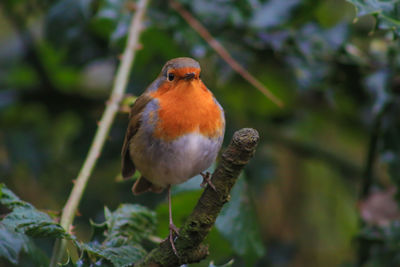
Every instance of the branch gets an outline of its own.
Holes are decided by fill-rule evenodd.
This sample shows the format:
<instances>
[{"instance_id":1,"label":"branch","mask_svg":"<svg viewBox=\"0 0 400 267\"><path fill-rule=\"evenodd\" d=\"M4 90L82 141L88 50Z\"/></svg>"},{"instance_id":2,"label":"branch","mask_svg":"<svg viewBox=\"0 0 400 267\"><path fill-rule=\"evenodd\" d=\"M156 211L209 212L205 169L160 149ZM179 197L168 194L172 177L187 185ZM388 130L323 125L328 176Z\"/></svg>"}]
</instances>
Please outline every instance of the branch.
<instances>
[{"instance_id":1,"label":"branch","mask_svg":"<svg viewBox=\"0 0 400 267\"><path fill-rule=\"evenodd\" d=\"M231 143L223 153L221 161L212 176L212 181L216 188L216 191L209 187L205 189L196 206L182 227L179 236L175 242L179 257L176 256L172 250L168 239L162 242L159 247L154 249L140 262L134 265L135 267L154 266L178 266L189 263L198 262L203 259L209 254L207 246L201 244L213 226L221 209L225 203L229 201L230 196L229 194L244 166L249 162L255 151L259 138L257 130L246 128L235 132Z\"/></svg>"},{"instance_id":2,"label":"branch","mask_svg":"<svg viewBox=\"0 0 400 267\"><path fill-rule=\"evenodd\" d=\"M116 74L110 99L107 102L107 106L99 123L94 139L84 163L79 173L71 193L63 210L60 223L62 227L68 231L74 219L78 206L91 174L103 147L116 114L118 112L120 101L122 100L128 80L130 71L134 60L139 37L141 31L143 27L142 22L148 4L148 0L139 0L136 12L132 19L129 30L127 44L122 56L122 60ZM64 240L57 240L51 261L51 266L55 266L60 261L64 254L66 241Z\"/></svg>"},{"instance_id":3,"label":"branch","mask_svg":"<svg viewBox=\"0 0 400 267\"><path fill-rule=\"evenodd\" d=\"M283 107L282 101L278 98L266 87L257 79L235 60L230 54L209 32L203 25L186 10L183 7L180 3L174 0L170 0L170 4L172 8L176 10L196 32L217 52L230 66L246 80L255 87L269 99L273 102L279 107Z\"/></svg>"}]
</instances>

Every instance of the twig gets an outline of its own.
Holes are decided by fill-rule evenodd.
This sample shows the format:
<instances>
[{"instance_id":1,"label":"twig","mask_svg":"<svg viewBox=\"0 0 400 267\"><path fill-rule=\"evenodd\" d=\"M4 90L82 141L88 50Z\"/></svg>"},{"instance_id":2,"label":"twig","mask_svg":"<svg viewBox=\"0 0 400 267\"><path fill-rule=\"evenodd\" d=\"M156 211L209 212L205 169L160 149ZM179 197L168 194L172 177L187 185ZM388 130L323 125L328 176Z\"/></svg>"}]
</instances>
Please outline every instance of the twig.
<instances>
[{"instance_id":1,"label":"twig","mask_svg":"<svg viewBox=\"0 0 400 267\"><path fill-rule=\"evenodd\" d=\"M139 0L136 12L132 19L128 35L127 45L122 56L122 60L116 74L111 95L106 108L100 121L94 139L84 163L79 173L71 193L65 206L61 218L61 226L68 231L72 223L80 201L94 167L100 154L115 116L119 109L119 104L123 97L128 80L130 71L134 60L139 37L141 31L143 27L142 23L147 6L149 0ZM62 258L64 254L66 241L58 239L54 248L50 266L55 266Z\"/></svg>"},{"instance_id":2,"label":"twig","mask_svg":"<svg viewBox=\"0 0 400 267\"><path fill-rule=\"evenodd\" d=\"M168 240L163 241L158 248L154 249L139 263L135 263L135 267L156 266L170 267L190 263L197 262L205 258L208 254L208 246L201 244L213 226L222 207L230 198L229 194L244 166L249 162L255 151L259 138L257 130L247 128L236 131L230 144L222 155L222 159L212 176L212 181L217 191L209 187L205 189L196 206L182 227L179 233L179 237L175 241L175 245L178 252L179 259L174 253Z\"/></svg>"},{"instance_id":3,"label":"twig","mask_svg":"<svg viewBox=\"0 0 400 267\"><path fill-rule=\"evenodd\" d=\"M199 21L195 18L178 2L174 0L170 0L170 4L173 9L177 11L196 32L222 57L229 65L245 79L251 84L255 87L269 99L273 102L280 107L284 107L282 101L278 98L265 86L234 59L226 49L219 43Z\"/></svg>"}]
</instances>

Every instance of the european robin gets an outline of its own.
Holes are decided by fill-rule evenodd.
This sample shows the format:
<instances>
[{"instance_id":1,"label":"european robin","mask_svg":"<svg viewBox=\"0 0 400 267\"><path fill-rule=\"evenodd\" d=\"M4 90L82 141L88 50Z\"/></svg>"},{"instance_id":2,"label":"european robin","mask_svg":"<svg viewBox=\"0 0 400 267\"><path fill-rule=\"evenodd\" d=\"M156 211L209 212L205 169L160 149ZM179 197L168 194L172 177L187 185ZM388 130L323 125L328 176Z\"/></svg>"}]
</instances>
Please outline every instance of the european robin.
<instances>
[{"instance_id":1,"label":"european robin","mask_svg":"<svg viewBox=\"0 0 400 267\"><path fill-rule=\"evenodd\" d=\"M134 183L132 190L135 195L150 191L159 193L168 188L169 222L170 231L169 238L173 251L177 254L173 239L173 234L179 235L177 227L173 224L171 208L171 185L182 183L200 173L203 177L202 187L208 184L214 189L208 174L202 173L214 162L219 151L224 137L225 125L224 111L215 98L200 79L200 66L198 62L190 58L183 57L169 60L164 66L156 79L135 102L131 109L129 121L122 150L122 174L124 178L130 178L137 169L142 176Z\"/></svg>"}]
</instances>

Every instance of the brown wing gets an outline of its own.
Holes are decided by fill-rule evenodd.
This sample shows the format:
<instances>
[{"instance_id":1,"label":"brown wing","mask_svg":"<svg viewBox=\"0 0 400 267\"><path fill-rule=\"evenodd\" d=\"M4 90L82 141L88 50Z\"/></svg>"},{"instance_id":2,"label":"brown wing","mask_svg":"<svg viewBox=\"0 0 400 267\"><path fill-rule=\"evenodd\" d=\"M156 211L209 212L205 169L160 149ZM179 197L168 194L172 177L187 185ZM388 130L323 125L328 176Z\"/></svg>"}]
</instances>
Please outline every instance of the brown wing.
<instances>
[{"instance_id":1,"label":"brown wing","mask_svg":"<svg viewBox=\"0 0 400 267\"><path fill-rule=\"evenodd\" d=\"M137 195L150 191L150 192L161 193L164 189L165 188L155 185L145 178L146 177L140 176L142 177L138 178L132 188L132 191L134 195Z\"/></svg>"},{"instance_id":2,"label":"brown wing","mask_svg":"<svg viewBox=\"0 0 400 267\"><path fill-rule=\"evenodd\" d=\"M130 155L129 149L129 145L132 139L137 132L140 126L141 122L141 115L143 111L146 106L152 99L152 98L145 94L139 96L132 107L130 112L129 123L126 132L121 154L122 158L122 175L124 178L128 178L132 176L135 171L135 167Z\"/></svg>"}]
</instances>

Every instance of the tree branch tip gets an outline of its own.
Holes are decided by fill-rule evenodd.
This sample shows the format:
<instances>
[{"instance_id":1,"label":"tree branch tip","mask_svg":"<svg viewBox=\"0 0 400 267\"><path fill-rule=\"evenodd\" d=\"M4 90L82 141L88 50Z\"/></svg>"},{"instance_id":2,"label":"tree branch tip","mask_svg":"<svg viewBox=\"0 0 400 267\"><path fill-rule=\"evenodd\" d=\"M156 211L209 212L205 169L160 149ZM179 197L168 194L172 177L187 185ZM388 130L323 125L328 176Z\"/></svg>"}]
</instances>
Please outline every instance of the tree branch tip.
<instances>
[{"instance_id":1,"label":"tree branch tip","mask_svg":"<svg viewBox=\"0 0 400 267\"><path fill-rule=\"evenodd\" d=\"M232 142L237 145L242 147L246 147L249 150L253 150L258 143L260 137L258 131L252 128L244 128L235 132L232 139Z\"/></svg>"}]
</instances>

